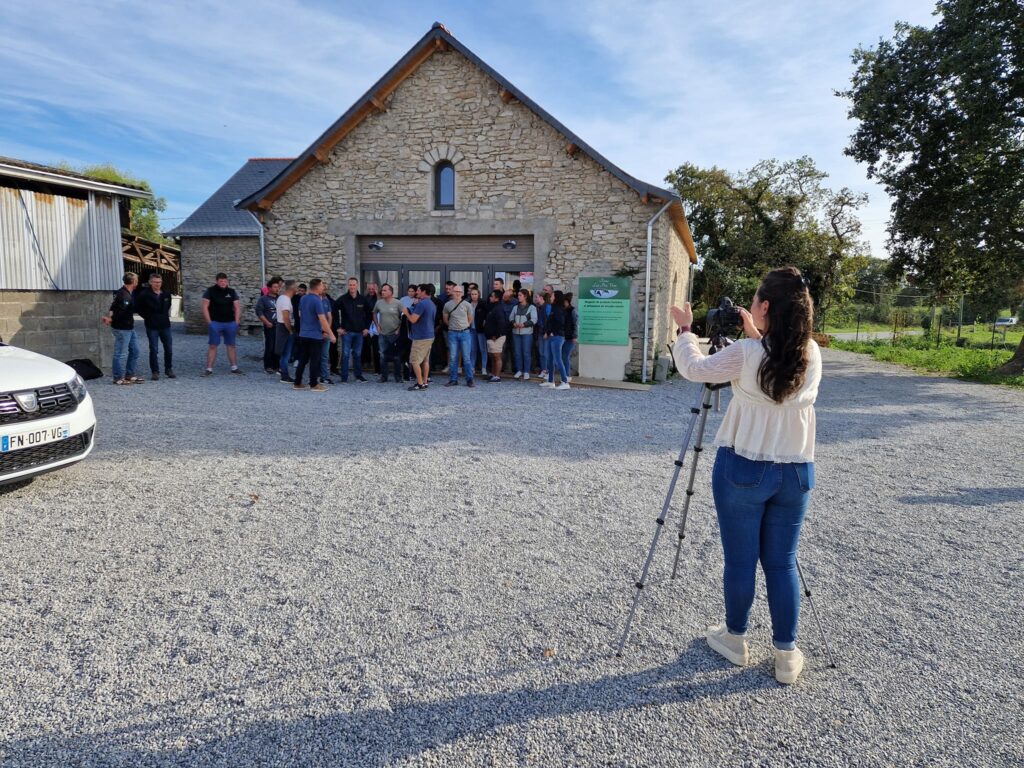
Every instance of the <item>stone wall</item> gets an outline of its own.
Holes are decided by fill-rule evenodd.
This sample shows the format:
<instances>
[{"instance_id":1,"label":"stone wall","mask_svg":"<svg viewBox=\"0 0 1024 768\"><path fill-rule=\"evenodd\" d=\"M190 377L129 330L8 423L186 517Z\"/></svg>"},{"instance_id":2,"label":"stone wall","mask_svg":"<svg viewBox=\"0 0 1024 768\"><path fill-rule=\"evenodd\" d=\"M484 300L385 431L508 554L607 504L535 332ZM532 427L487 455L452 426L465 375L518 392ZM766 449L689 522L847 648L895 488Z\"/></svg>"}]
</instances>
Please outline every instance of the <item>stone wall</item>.
<instances>
[{"instance_id":1,"label":"stone wall","mask_svg":"<svg viewBox=\"0 0 1024 768\"><path fill-rule=\"evenodd\" d=\"M183 307L187 331L191 333L203 333L207 330L202 314L201 301L203 292L214 283L216 274L222 271L229 276L229 283L240 296L242 307L242 326L260 326L252 309L260 295L262 280L258 237L182 237L181 256Z\"/></svg>"},{"instance_id":2,"label":"stone wall","mask_svg":"<svg viewBox=\"0 0 1024 768\"><path fill-rule=\"evenodd\" d=\"M581 152L567 153L567 139L519 102L503 103L499 85L456 51L436 52L386 99L386 109L365 119L332 150L327 162L314 168L277 200L265 218L268 272L292 276L321 275L336 285L358 266L352 253L352 222L380 222L382 230L405 222L421 233L463 234L482 225L513 235L542 228L548 235L536 238L535 269L539 280L576 293L580 274L611 274L620 270L635 271L633 294L639 301L631 323L634 368L638 370L642 352L646 223L661 206L643 203L637 193ZM452 157L456 171L456 210L432 211L432 169L437 157ZM654 263L663 271L673 262L666 214L656 232ZM652 276L652 289L668 290L674 278L663 274ZM678 290L685 293L685 269ZM652 328L658 311L652 303Z\"/></svg>"},{"instance_id":3,"label":"stone wall","mask_svg":"<svg viewBox=\"0 0 1024 768\"><path fill-rule=\"evenodd\" d=\"M64 361L79 358L88 358L105 371L110 369L113 347L113 338L110 330L100 322L112 302L112 291L26 291L0 290L0 336L5 342Z\"/></svg>"}]
</instances>

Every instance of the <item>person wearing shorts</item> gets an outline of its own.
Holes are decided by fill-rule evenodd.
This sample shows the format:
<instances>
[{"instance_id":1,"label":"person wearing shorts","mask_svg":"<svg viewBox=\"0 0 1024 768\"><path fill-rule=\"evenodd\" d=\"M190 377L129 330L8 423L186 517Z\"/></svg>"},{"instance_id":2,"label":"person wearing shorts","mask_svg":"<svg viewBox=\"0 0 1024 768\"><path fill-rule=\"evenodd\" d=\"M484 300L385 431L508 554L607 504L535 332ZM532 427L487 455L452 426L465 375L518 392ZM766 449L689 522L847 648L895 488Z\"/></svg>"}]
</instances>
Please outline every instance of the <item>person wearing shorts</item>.
<instances>
[{"instance_id":1,"label":"person wearing shorts","mask_svg":"<svg viewBox=\"0 0 1024 768\"><path fill-rule=\"evenodd\" d=\"M208 327L208 353L204 376L212 375L219 345L223 342L226 348L231 372L235 374L244 373L238 368L236 342L241 313L239 296L233 288L229 287L227 274L221 272L216 275L216 283L204 292L202 298L202 312Z\"/></svg>"},{"instance_id":2,"label":"person wearing shorts","mask_svg":"<svg viewBox=\"0 0 1024 768\"><path fill-rule=\"evenodd\" d=\"M420 284L417 290L417 304L410 310L403 307L403 315L410 324L409 336L411 341L410 366L416 378L416 383L409 387L409 391L423 391L427 389L430 365L430 355L435 337L435 325L436 307L431 299L428 284Z\"/></svg>"}]
</instances>

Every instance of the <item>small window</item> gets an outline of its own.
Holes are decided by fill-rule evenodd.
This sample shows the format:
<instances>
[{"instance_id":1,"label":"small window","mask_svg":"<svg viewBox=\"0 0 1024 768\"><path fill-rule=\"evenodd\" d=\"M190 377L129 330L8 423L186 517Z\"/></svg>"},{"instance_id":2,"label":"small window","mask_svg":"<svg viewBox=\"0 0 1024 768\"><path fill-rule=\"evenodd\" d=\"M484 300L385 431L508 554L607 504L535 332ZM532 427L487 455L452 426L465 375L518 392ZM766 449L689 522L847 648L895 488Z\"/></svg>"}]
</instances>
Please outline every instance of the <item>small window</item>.
<instances>
[{"instance_id":1,"label":"small window","mask_svg":"<svg viewBox=\"0 0 1024 768\"><path fill-rule=\"evenodd\" d=\"M455 208L455 172L452 163L445 161L436 164L434 171L434 208L440 210L450 210Z\"/></svg>"}]
</instances>

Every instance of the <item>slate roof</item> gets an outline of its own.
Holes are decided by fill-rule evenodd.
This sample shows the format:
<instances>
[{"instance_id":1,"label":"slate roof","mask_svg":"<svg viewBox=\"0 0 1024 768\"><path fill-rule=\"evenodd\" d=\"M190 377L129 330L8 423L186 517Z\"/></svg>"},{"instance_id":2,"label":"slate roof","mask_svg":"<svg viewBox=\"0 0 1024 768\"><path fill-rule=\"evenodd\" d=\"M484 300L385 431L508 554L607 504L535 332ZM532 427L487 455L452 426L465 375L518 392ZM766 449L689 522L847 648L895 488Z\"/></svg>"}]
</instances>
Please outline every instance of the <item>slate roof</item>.
<instances>
[{"instance_id":1,"label":"slate roof","mask_svg":"<svg viewBox=\"0 0 1024 768\"><path fill-rule=\"evenodd\" d=\"M309 161L320 147L329 142L334 133L361 110L371 103L377 91L392 79L416 58L425 47L441 41L460 53L497 82L525 106L558 131L571 143L640 195L656 197L664 201L678 201L680 196L676 192L640 180L630 175L615 165L572 132L450 34L444 26L435 22L430 31L413 46L407 53L344 114L321 135L316 141L262 188L256 189L238 204L238 208L249 208L258 204L263 197L285 182L290 173Z\"/></svg>"},{"instance_id":2,"label":"slate roof","mask_svg":"<svg viewBox=\"0 0 1024 768\"><path fill-rule=\"evenodd\" d=\"M292 158L251 158L243 166L190 216L180 224L164 234L171 237L231 236L259 236L259 227L248 210L235 209L234 202L249 195L263 187L291 163Z\"/></svg>"}]
</instances>

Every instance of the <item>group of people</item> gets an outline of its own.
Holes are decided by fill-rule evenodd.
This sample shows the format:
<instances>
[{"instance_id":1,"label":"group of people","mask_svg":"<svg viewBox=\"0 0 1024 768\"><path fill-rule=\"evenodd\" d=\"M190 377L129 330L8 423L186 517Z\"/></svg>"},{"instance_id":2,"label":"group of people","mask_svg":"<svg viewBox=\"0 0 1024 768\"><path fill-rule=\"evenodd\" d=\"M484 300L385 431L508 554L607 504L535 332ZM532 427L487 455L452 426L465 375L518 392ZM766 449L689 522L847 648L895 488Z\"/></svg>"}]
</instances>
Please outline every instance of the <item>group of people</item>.
<instances>
[{"instance_id":1,"label":"group of people","mask_svg":"<svg viewBox=\"0 0 1024 768\"><path fill-rule=\"evenodd\" d=\"M578 313L572 305L573 296L546 286L538 296L515 281L510 289L497 277L485 301L478 284L447 282L441 297L432 283L410 285L399 299L392 285L369 283L362 292L358 278L348 278L345 292L333 299L324 280L314 279L307 284L272 276L254 309L264 329L264 370L296 388L322 392L340 376L340 382L365 382L363 363L376 368L381 384L392 380L415 392L428 389L433 371L449 375L446 387L458 386L461 373L467 387L475 388L478 375L493 384L501 381L502 370L515 369L514 378L525 382L535 375L541 379L541 387L570 389L570 358L577 339Z\"/></svg>"},{"instance_id":2,"label":"group of people","mask_svg":"<svg viewBox=\"0 0 1024 768\"><path fill-rule=\"evenodd\" d=\"M570 389L570 364L577 337L578 317L571 293L564 293L547 284L538 295L516 281L507 289L502 278L496 278L485 300L478 284L447 282L441 297L432 283L407 286L404 296L396 297L393 285L369 283L362 292L358 278L348 278L346 291L334 299L325 280L313 279L308 284L272 276L255 304L255 313L264 329L263 370L298 389L326 391L326 385L350 381L365 382L364 366L375 369L382 384L392 380L414 391L427 390L436 371L448 376L446 387L458 386L461 373L467 387L475 387L478 378L497 384L504 370L513 370L515 379L525 381L537 376L543 388ZM150 275L146 286L140 289L138 275L128 272L103 319L115 337L112 369L115 385L138 384L145 380L135 372L140 352L134 327L135 315L144 317L152 380L160 379L159 352L163 348L164 376L175 378L170 327L171 293L163 289L160 273ZM225 347L231 374L242 375L237 356L237 336L241 318L241 300L224 272L202 294L201 309L209 335L204 376L212 376L220 345Z\"/></svg>"}]
</instances>

